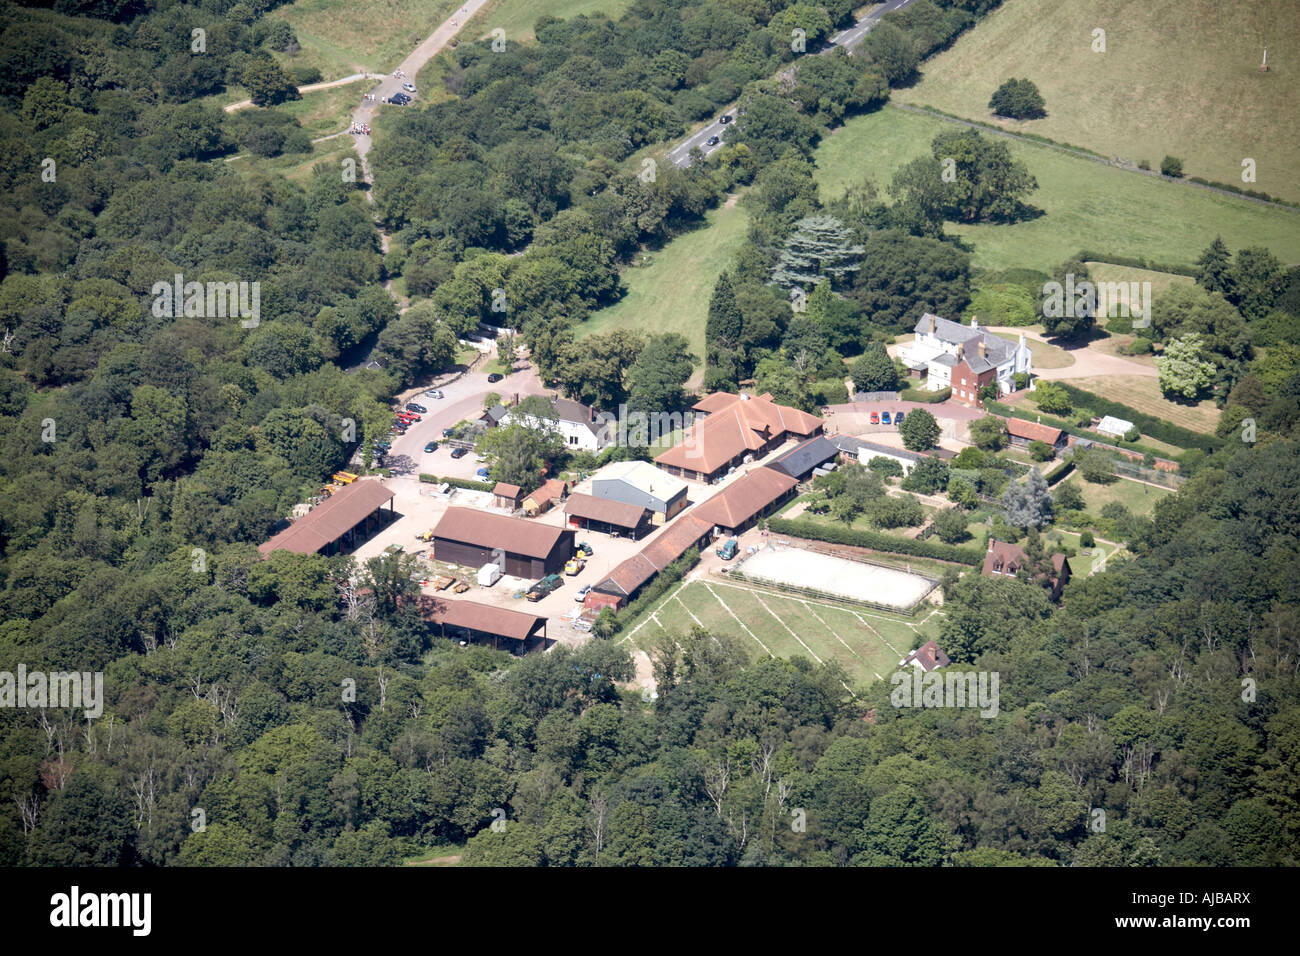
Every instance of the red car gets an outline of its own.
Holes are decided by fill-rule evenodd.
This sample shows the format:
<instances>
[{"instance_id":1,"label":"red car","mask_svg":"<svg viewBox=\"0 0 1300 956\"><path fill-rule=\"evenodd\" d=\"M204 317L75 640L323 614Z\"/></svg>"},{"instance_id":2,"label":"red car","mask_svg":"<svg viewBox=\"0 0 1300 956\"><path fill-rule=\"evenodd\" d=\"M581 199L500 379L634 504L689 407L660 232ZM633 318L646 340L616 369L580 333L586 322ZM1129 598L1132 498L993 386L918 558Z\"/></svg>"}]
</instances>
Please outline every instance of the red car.
<instances>
[{"instance_id":1,"label":"red car","mask_svg":"<svg viewBox=\"0 0 1300 956\"><path fill-rule=\"evenodd\" d=\"M418 414L404 412L397 415L398 419L407 423L420 421L422 419Z\"/></svg>"},{"instance_id":2,"label":"red car","mask_svg":"<svg viewBox=\"0 0 1300 956\"><path fill-rule=\"evenodd\" d=\"M878 412L874 411L870 413L870 420L869 418L871 424L880 424L880 418Z\"/></svg>"}]
</instances>

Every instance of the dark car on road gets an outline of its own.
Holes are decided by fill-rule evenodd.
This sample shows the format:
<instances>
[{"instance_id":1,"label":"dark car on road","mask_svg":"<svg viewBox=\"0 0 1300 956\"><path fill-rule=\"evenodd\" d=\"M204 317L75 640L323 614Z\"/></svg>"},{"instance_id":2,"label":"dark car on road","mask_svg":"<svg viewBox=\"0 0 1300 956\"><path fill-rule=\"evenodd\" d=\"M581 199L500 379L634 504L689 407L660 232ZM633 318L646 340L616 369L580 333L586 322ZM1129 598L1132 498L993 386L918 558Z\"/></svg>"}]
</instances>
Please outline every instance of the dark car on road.
<instances>
[{"instance_id":1,"label":"dark car on road","mask_svg":"<svg viewBox=\"0 0 1300 956\"><path fill-rule=\"evenodd\" d=\"M734 118L729 114L724 114L720 116L718 122L724 125L731 122Z\"/></svg>"},{"instance_id":2,"label":"dark car on road","mask_svg":"<svg viewBox=\"0 0 1300 956\"><path fill-rule=\"evenodd\" d=\"M495 383L501 381L504 377L499 373L492 373L488 375L487 380L488 383Z\"/></svg>"},{"instance_id":3,"label":"dark car on road","mask_svg":"<svg viewBox=\"0 0 1300 956\"><path fill-rule=\"evenodd\" d=\"M451 454L451 458L456 459L463 457L467 454L467 450L463 447L457 447L452 450Z\"/></svg>"},{"instance_id":4,"label":"dark car on road","mask_svg":"<svg viewBox=\"0 0 1300 956\"><path fill-rule=\"evenodd\" d=\"M429 441L424 447L424 453L430 453L436 451L438 446L436 441Z\"/></svg>"},{"instance_id":5,"label":"dark car on road","mask_svg":"<svg viewBox=\"0 0 1300 956\"><path fill-rule=\"evenodd\" d=\"M422 414L427 413L427 407L412 402L406 404L405 409L408 411L414 412Z\"/></svg>"},{"instance_id":6,"label":"dark car on road","mask_svg":"<svg viewBox=\"0 0 1300 956\"><path fill-rule=\"evenodd\" d=\"M706 146L713 146L717 145L720 141L719 137L715 135L710 137L706 141Z\"/></svg>"}]
</instances>

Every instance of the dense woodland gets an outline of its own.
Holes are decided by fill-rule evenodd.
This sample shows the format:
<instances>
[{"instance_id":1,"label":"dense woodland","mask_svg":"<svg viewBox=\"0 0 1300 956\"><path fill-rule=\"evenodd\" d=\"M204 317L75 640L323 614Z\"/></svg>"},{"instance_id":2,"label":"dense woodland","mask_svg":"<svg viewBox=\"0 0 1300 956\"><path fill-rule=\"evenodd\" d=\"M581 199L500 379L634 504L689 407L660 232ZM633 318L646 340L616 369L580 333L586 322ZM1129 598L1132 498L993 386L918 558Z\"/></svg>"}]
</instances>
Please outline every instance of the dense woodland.
<instances>
[{"instance_id":1,"label":"dense woodland","mask_svg":"<svg viewBox=\"0 0 1300 956\"><path fill-rule=\"evenodd\" d=\"M1270 337L1263 356L1245 355L1228 403L1257 413L1259 438L1197 457L1192 480L1129 530L1134 559L1072 582L1060 607L1020 580L950 579L941 643L955 663L1001 673L1001 713L894 709L886 683L845 691L838 670L804 661L753 660L738 634L694 632L656 650L657 700L618 689L633 671L625 646L605 640L524 658L434 639L410 606L410 567L394 557L353 569L348 558L258 556L254 545L345 457L343 418L364 434L387 427L387 402L400 387L453 361L456 334L491 316L491 291L503 287L539 366L589 400L638 395L647 408L681 401L680 342L613 333L584 348L571 332L589 310L618 296L618 267L639 248L687 228L734 186L747 183L757 226L710 311L710 385L755 375L800 404L815 397L807 356L859 354L924 311L959 312L971 294L967 255L941 236L944 218L1022 216L1033 192L1012 167L998 208L936 206L918 172L878 196L872 183L824 206L812 181L808 152L825 126L879 102L992 3L918 3L872 32L862 56L826 55L788 76L790 24L807 25L810 46L849 18L849 4L635 2L622 19L539 23L537 44L497 54L467 43L444 58L449 102L404 113L374 151L377 206L399 249L386 263L362 193L322 168L304 189L275 176L239 176L220 160L243 148L263 155L304 150L302 130L273 106L230 116L195 100L240 81L272 105L292 85L274 57L293 42L269 3L70 2L0 11L4 268L0 297L0 666L105 672L105 714L0 708L0 864L381 865L462 845L465 864L562 865L1002 865L1295 864L1300 840L1300 644L1300 374L1266 362L1290 337L1294 283L1261 304L1207 253L1202 284ZM188 279L262 282L262 323L154 317L149 289L180 271ZM638 178L637 149L674 136L739 95L747 117L714 162ZM417 304L400 318L381 281L402 271ZM192 21L210 22L208 60L188 55ZM343 371L372 344L387 371ZM808 253L817 252L835 282L807 283ZM807 291L807 313L789 309L793 289Z\"/></svg>"}]
</instances>

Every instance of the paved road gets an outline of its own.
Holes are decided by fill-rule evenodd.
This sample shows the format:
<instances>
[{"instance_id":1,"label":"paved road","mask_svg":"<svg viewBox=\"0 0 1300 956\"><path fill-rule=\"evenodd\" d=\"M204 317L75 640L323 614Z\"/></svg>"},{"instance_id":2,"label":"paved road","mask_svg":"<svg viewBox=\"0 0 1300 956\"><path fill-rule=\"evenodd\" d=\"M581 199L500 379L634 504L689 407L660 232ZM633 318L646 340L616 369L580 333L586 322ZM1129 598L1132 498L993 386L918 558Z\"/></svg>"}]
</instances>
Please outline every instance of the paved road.
<instances>
[{"instance_id":1,"label":"paved road","mask_svg":"<svg viewBox=\"0 0 1300 956\"><path fill-rule=\"evenodd\" d=\"M907 7L914 0L887 0L872 8L863 18L850 27L834 35L818 54L827 52L837 46L842 46L851 51L860 43L870 29L878 23L884 14ZM706 157L723 146L722 135L727 125L715 119L670 150L668 154L670 161L682 168L690 166L690 151L697 146ZM726 108L722 115L735 117L734 106ZM720 141L712 146L707 145L709 139L716 136Z\"/></svg>"}]
</instances>

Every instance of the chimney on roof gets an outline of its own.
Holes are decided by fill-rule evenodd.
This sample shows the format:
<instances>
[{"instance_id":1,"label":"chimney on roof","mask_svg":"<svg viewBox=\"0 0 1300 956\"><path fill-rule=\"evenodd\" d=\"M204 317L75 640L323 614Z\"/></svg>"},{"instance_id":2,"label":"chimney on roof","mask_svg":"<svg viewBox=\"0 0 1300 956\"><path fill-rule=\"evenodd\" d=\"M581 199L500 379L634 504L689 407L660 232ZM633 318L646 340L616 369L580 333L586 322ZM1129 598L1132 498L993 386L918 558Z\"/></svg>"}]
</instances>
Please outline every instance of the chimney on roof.
<instances>
[{"instance_id":1,"label":"chimney on roof","mask_svg":"<svg viewBox=\"0 0 1300 956\"><path fill-rule=\"evenodd\" d=\"M929 314L929 332L932 336L935 332L936 326L936 318L933 314Z\"/></svg>"},{"instance_id":2,"label":"chimney on roof","mask_svg":"<svg viewBox=\"0 0 1300 956\"><path fill-rule=\"evenodd\" d=\"M978 316L973 316L971 321L971 325L972 329L978 329Z\"/></svg>"},{"instance_id":3,"label":"chimney on roof","mask_svg":"<svg viewBox=\"0 0 1300 956\"><path fill-rule=\"evenodd\" d=\"M964 360L964 345L960 343L957 346L956 358L959 362Z\"/></svg>"},{"instance_id":4,"label":"chimney on roof","mask_svg":"<svg viewBox=\"0 0 1300 956\"><path fill-rule=\"evenodd\" d=\"M987 349L986 342L982 339L981 339L978 346L979 350L979 354L981 358L987 358Z\"/></svg>"},{"instance_id":5,"label":"chimney on roof","mask_svg":"<svg viewBox=\"0 0 1300 956\"><path fill-rule=\"evenodd\" d=\"M989 552L993 552L996 541L990 536L988 540L987 547Z\"/></svg>"}]
</instances>

